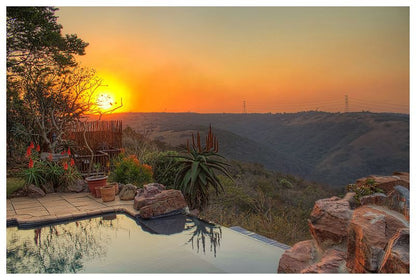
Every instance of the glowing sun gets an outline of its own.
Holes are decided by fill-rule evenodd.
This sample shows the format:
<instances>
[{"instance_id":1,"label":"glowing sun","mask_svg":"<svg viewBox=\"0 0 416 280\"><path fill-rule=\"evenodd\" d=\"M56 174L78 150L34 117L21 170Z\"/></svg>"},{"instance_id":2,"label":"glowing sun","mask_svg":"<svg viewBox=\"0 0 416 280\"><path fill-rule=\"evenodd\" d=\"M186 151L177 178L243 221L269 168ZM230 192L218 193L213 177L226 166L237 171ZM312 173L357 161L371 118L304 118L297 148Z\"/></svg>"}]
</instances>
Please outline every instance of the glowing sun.
<instances>
[{"instance_id":1,"label":"glowing sun","mask_svg":"<svg viewBox=\"0 0 416 280\"><path fill-rule=\"evenodd\" d=\"M99 94L96 100L96 103L99 108L103 110L107 110L113 107L114 103L114 99L110 94L106 93L103 93Z\"/></svg>"}]
</instances>

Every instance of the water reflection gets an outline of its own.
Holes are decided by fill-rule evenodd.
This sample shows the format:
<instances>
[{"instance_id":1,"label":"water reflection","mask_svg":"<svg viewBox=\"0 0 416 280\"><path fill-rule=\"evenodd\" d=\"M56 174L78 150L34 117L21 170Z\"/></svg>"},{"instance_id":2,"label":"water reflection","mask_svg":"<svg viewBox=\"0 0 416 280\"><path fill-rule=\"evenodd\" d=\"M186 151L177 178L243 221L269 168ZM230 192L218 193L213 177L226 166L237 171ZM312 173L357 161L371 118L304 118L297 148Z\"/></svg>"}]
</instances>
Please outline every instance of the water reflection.
<instances>
[{"instance_id":1,"label":"water reflection","mask_svg":"<svg viewBox=\"0 0 416 280\"><path fill-rule=\"evenodd\" d=\"M220 245L220 241L222 237L222 231L220 226L204 222L198 219L188 219L187 224L185 228L186 231L191 231L191 237L188 241L187 244L191 243L194 250L194 243L196 243L197 252L200 253L200 247L202 244L202 250L205 255L206 249L206 240L208 239L210 243L210 251L214 253L214 257L216 257L217 249Z\"/></svg>"},{"instance_id":2,"label":"water reflection","mask_svg":"<svg viewBox=\"0 0 416 280\"><path fill-rule=\"evenodd\" d=\"M74 273L83 270L83 264L86 260L94 258L101 258L105 256L108 245L112 240L97 228L114 228L113 220L96 219L92 219L82 220L66 224L54 225L47 226L30 230L19 230L16 228L7 228L7 273Z\"/></svg>"},{"instance_id":3,"label":"water reflection","mask_svg":"<svg viewBox=\"0 0 416 280\"><path fill-rule=\"evenodd\" d=\"M7 228L7 273L73 273L85 271L88 264L100 262L108 262L107 254L114 246L122 247L129 243L119 243L121 236L126 236L130 241L130 232L134 235L132 242L138 244L144 241L145 236L140 240L135 240L137 233L145 231L154 235L166 235L166 242L171 234L173 239L179 241L178 246L184 244L199 253L205 254L209 242L210 250L216 258L216 256L222 235L221 227L182 215L178 215L150 220L133 220L123 215L106 215L104 216L70 222L65 224L49 225L32 229L19 229L15 227Z\"/></svg>"},{"instance_id":4,"label":"water reflection","mask_svg":"<svg viewBox=\"0 0 416 280\"><path fill-rule=\"evenodd\" d=\"M176 215L172 216L147 220L137 218L136 223L141 226L144 231L154 234L158 234L169 235L179 233L185 231L190 232L191 237L185 244L191 244L192 248L196 250L198 254L201 252L206 253L206 247L207 239L210 243L210 250L216 258L217 249L220 245L220 241L222 237L221 227L217 225L207 223L195 218L189 217L182 215ZM202 246L202 252L200 249Z\"/></svg>"}]
</instances>

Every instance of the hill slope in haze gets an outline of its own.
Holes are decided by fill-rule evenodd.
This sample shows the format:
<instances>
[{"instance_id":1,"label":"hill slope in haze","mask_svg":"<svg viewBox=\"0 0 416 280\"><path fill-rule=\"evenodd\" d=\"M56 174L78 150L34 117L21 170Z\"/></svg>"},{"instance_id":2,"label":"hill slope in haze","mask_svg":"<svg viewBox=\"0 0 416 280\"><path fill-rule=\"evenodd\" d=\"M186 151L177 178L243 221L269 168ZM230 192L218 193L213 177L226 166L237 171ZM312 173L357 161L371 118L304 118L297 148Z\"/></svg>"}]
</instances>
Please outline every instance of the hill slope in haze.
<instances>
[{"instance_id":1,"label":"hill slope in haze","mask_svg":"<svg viewBox=\"0 0 416 280\"><path fill-rule=\"evenodd\" d=\"M207 132L208 125L212 124L213 130L220 142L220 153L232 159L261 163L269 169L301 176L309 180L329 184L335 187L342 186L351 183L356 179L371 174L390 174L395 171L409 171L409 115L389 113L372 113L368 112L352 113L331 113L310 111L306 112L283 114L208 114L186 113L123 113L106 116L105 119L122 119L124 127L129 126L141 133L175 146L185 143L193 131Z\"/></svg>"}]
</instances>

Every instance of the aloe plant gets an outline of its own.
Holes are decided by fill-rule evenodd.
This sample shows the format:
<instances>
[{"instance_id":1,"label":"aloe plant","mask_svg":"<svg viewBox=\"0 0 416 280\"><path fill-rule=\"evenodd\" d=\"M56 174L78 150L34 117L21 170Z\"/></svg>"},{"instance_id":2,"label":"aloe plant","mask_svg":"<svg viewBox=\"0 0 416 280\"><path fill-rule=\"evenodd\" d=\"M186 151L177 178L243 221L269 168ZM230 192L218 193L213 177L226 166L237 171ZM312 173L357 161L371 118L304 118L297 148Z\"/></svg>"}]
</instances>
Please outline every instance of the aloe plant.
<instances>
[{"instance_id":1,"label":"aloe plant","mask_svg":"<svg viewBox=\"0 0 416 280\"><path fill-rule=\"evenodd\" d=\"M224 189L223 186L217 175L217 171L231 178L226 169L229 164L224 162L225 158L218 154L218 141L214 135L213 136L211 125L206 140L206 144L204 148L201 145L201 139L198 131L196 138L192 133L192 145L187 141L187 154L185 155L175 156L181 166L175 180L175 187L181 190L185 197L191 209L197 209L202 211L209 202L209 192L210 188L214 189L217 196Z\"/></svg>"}]
</instances>

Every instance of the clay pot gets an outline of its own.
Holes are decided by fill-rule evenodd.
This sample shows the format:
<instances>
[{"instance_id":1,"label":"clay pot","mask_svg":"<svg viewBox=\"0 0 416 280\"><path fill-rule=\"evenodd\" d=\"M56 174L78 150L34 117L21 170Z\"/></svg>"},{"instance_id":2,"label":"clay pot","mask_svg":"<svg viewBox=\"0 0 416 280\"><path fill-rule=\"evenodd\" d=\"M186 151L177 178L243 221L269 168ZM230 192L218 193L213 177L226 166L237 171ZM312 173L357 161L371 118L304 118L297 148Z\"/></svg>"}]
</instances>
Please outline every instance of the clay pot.
<instances>
[{"instance_id":1,"label":"clay pot","mask_svg":"<svg viewBox=\"0 0 416 280\"><path fill-rule=\"evenodd\" d=\"M103 202L115 201L115 186L113 185L107 185L103 187L102 186L100 190L101 192L101 197Z\"/></svg>"},{"instance_id":2,"label":"clay pot","mask_svg":"<svg viewBox=\"0 0 416 280\"><path fill-rule=\"evenodd\" d=\"M107 176L90 176L85 179L88 185L89 190L91 194L95 197L96 195L96 187L101 187L106 185L107 183Z\"/></svg>"},{"instance_id":3,"label":"clay pot","mask_svg":"<svg viewBox=\"0 0 416 280\"><path fill-rule=\"evenodd\" d=\"M95 189L95 197L97 198L101 198L101 191L100 190L102 186L96 186Z\"/></svg>"}]
</instances>

